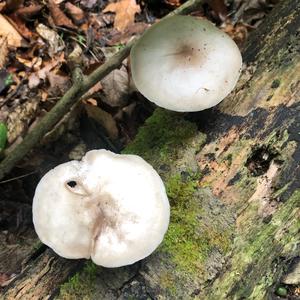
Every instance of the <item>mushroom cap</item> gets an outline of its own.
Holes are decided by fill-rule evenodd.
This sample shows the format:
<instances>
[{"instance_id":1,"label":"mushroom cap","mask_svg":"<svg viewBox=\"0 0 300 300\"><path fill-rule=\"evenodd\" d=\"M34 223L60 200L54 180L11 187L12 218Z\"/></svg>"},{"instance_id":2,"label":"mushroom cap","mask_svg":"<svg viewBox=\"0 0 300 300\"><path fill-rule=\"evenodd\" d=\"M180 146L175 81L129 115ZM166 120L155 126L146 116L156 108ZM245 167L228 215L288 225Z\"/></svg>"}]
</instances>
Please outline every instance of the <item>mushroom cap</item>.
<instances>
[{"instance_id":1,"label":"mushroom cap","mask_svg":"<svg viewBox=\"0 0 300 300\"><path fill-rule=\"evenodd\" d=\"M152 167L140 157L133 155L120 155L104 150L94 150L87 153L81 161L71 161L60 165L51 170L42 178L37 187L33 201L33 222L37 233L42 242L50 247L61 256L68 258L91 258L96 264L108 267L118 267L130 264L142 259L151 254L161 242L168 227L170 212L169 204L164 185L160 177Z\"/></svg>"},{"instance_id":2,"label":"mushroom cap","mask_svg":"<svg viewBox=\"0 0 300 300\"><path fill-rule=\"evenodd\" d=\"M154 25L146 31L133 47L130 53L132 77L137 89L148 99L161 107L179 112L190 111L200 111L216 105L232 91L239 77L242 64L242 58L238 47L230 37L216 27L209 21L188 16L172 16Z\"/></svg>"}]
</instances>

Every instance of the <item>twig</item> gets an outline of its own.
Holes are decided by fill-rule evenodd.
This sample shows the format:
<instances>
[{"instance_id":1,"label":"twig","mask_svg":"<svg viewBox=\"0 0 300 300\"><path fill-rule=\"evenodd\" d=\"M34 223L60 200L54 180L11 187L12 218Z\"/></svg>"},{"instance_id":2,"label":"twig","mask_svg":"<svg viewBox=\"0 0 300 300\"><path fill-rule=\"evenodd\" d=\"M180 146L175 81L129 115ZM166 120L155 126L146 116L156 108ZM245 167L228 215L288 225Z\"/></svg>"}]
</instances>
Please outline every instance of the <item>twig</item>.
<instances>
[{"instance_id":1,"label":"twig","mask_svg":"<svg viewBox=\"0 0 300 300\"><path fill-rule=\"evenodd\" d=\"M86 77L83 76L80 69L75 70L75 76L73 76L73 85L51 110L46 115L32 131L27 134L22 142L12 150L0 164L0 180L27 154L58 121L67 113L74 103L76 103L80 98L83 95L98 82L111 72L113 70L119 67L124 59L129 55L131 48L136 40L133 40L101 66L88 76ZM187 14L195 10L200 7L204 0L190 0L166 16L165 18L170 16Z\"/></svg>"},{"instance_id":2,"label":"twig","mask_svg":"<svg viewBox=\"0 0 300 300\"><path fill-rule=\"evenodd\" d=\"M17 180L22 178L27 177L36 173L38 172L36 171L35 171L22 175L12 178L2 181L0 181L0 185L2 184L9 183L9 182Z\"/></svg>"}]
</instances>

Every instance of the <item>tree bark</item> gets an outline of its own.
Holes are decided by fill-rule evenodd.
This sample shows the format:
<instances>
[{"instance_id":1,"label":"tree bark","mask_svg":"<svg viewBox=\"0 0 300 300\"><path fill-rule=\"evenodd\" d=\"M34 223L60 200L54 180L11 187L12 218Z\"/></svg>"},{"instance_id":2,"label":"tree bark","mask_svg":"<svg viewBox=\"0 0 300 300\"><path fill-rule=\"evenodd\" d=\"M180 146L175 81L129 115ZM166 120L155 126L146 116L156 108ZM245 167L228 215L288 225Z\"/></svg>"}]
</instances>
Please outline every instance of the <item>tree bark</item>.
<instances>
[{"instance_id":1,"label":"tree bark","mask_svg":"<svg viewBox=\"0 0 300 300\"><path fill-rule=\"evenodd\" d=\"M300 0L285 0L279 4L249 39L243 53L244 69L236 90L215 109L185 115L158 109L140 130L135 140L124 152L141 155L156 168L165 182L171 205L171 222L167 235L158 250L148 258L132 266L110 270L86 263L84 268L61 287L59 299L165 299L274 299L276 291L291 261L300 255L300 169L299 165L300 151L300 105L299 101L300 81L299 42ZM3 292L3 299L43 299L52 296L61 282L83 262L60 259L48 250L34 256L20 274Z\"/></svg>"}]
</instances>

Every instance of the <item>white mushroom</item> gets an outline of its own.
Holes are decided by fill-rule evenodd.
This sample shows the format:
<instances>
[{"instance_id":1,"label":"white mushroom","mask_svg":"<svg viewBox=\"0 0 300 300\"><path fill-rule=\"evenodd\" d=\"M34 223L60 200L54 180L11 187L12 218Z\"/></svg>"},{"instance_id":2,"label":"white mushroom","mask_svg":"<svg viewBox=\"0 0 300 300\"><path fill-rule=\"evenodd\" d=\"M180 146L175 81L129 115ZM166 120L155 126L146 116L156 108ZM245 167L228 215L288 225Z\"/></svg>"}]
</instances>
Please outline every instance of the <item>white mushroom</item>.
<instances>
[{"instance_id":1,"label":"white mushroom","mask_svg":"<svg viewBox=\"0 0 300 300\"><path fill-rule=\"evenodd\" d=\"M172 110L181 112L188 111L200 111L216 105L222 100L233 90L239 77L242 64L242 59L239 49L231 38L208 21L188 16L172 16L152 26L138 41L133 47L130 55L132 75L136 87L145 97L159 106Z\"/></svg>"},{"instance_id":2,"label":"white mushroom","mask_svg":"<svg viewBox=\"0 0 300 300\"><path fill-rule=\"evenodd\" d=\"M50 247L61 256L68 258L91 258L96 264L108 267L117 267L131 264L151 254L161 242L168 226L170 211L168 200L162 180L153 168L140 157L133 155L120 155L104 150L94 150L87 153L81 161L71 161L60 165L51 170L42 178L37 187L33 201L33 220L36 231L41 241Z\"/></svg>"}]
</instances>

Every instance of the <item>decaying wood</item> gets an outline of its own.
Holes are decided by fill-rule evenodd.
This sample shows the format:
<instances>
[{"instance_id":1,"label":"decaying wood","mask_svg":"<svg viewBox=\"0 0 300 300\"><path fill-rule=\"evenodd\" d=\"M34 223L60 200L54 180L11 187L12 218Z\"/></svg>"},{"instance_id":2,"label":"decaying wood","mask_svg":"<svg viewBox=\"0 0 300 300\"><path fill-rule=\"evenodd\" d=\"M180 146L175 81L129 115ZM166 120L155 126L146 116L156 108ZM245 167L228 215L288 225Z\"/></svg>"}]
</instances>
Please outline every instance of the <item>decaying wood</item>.
<instances>
[{"instance_id":1,"label":"decaying wood","mask_svg":"<svg viewBox=\"0 0 300 300\"><path fill-rule=\"evenodd\" d=\"M300 255L300 169L299 165L300 153L300 98L300 63L299 56L300 0L282 0L250 38L243 54L245 65L237 89L215 109L186 115L157 110L140 131L135 141L127 148L126 152L139 154L151 163L159 172L166 184L172 208L170 228L161 247L150 257L132 266L110 270L88 265L67 284L61 288L59 299L162 299L277 299L275 293L291 262ZM3 292L3 299L46 299L54 294L58 286L82 262L60 259L48 250L34 255L29 262ZM5 258L0 250L0 261Z\"/></svg>"}]
</instances>

